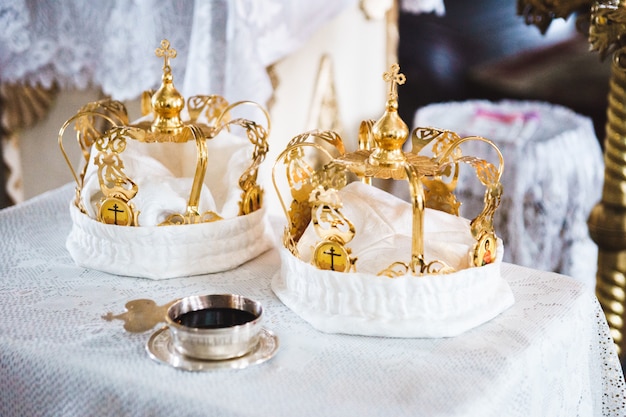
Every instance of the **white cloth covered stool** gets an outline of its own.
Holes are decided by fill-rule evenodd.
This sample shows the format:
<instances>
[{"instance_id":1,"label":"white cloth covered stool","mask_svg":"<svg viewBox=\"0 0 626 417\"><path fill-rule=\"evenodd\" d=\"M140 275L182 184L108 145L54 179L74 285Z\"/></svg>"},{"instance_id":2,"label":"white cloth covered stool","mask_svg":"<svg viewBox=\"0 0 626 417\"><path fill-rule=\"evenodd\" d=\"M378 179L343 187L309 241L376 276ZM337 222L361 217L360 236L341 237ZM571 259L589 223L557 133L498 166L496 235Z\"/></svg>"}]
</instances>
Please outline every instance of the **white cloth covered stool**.
<instances>
[{"instance_id":1,"label":"white cloth covered stool","mask_svg":"<svg viewBox=\"0 0 626 417\"><path fill-rule=\"evenodd\" d=\"M501 150L505 162L502 180L504 190L501 204L495 218L496 231L507 248L503 261L543 270L562 273L579 279L594 290L597 265L597 247L589 236L586 222L591 209L600 200L604 166L601 148L590 119L561 106L540 102L506 100L498 102L475 100L474 101L439 103L425 106L416 112L413 126L429 126L451 130L462 136L482 136L493 141ZM483 194L479 186L469 178L471 173L462 171L457 192L462 203L461 216L470 217L483 206ZM474 154L469 144L464 153Z\"/></svg>"}]
</instances>

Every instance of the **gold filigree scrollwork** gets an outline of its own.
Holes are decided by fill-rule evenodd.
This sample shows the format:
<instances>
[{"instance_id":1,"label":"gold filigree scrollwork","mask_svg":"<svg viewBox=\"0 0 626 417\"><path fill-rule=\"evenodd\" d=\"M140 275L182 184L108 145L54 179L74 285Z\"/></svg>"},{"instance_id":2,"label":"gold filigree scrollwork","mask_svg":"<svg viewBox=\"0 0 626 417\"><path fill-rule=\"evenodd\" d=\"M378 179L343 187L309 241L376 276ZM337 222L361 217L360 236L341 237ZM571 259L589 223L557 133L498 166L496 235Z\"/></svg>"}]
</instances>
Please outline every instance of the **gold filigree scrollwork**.
<instances>
[{"instance_id":1,"label":"gold filigree scrollwork","mask_svg":"<svg viewBox=\"0 0 626 417\"><path fill-rule=\"evenodd\" d=\"M299 258L300 257L297 245L297 243L294 239L294 237L290 232L289 226L288 226L284 228L282 242L284 247L288 249L291 253L291 254L297 258Z\"/></svg>"},{"instance_id":2,"label":"gold filigree scrollwork","mask_svg":"<svg viewBox=\"0 0 626 417\"><path fill-rule=\"evenodd\" d=\"M229 103L225 98L217 95L201 95L190 97L187 102L188 111L191 123L195 123L204 111L208 126L217 126L218 119L223 123L228 123L230 120L230 114L227 110Z\"/></svg>"},{"instance_id":3,"label":"gold filigree scrollwork","mask_svg":"<svg viewBox=\"0 0 626 417\"><path fill-rule=\"evenodd\" d=\"M61 151L77 185L76 192L75 204L82 212L86 212L83 206L80 197L80 191L82 188L86 171L91 155L92 146L98 138L102 136L105 131L111 127L120 126L128 123L128 117L126 108L122 102L107 99L89 103L82 107L73 117L66 121L59 131L58 142ZM83 157L82 169L80 173L77 173L64 148L63 141L65 130L73 123L77 141Z\"/></svg>"},{"instance_id":4,"label":"gold filigree scrollwork","mask_svg":"<svg viewBox=\"0 0 626 417\"><path fill-rule=\"evenodd\" d=\"M313 176L314 170L307 162L304 157L304 151L300 146L285 155L286 175L289 186L291 191L292 199L288 210L283 206L290 220L289 225L289 232L297 244L305 229L311 220L311 212L309 198L310 194L313 189L311 178Z\"/></svg>"},{"instance_id":5,"label":"gold filigree scrollwork","mask_svg":"<svg viewBox=\"0 0 626 417\"><path fill-rule=\"evenodd\" d=\"M124 164L120 155L126 147L126 139L132 135L133 128L122 127L109 129L107 134L97 138L94 145L98 152L94 157L94 163L98 168L98 179L103 197L100 202L98 212L98 220L104 223L125 226L137 225L138 213L129 201L137 194L138 187L124 172Z\"/></svg>"},{"instance_id":6,"label":"gold filigree scrollwork","mask_svg":"<svg viewBox=\"0 0 626 417\"><path fill-rule=\"evenodd\" d=\"M336 151L340 155L345 154L345 146L343 140L339 134L333 131L326 130L322 131L318 130L313 130L301 134L296 136L289 141L287 148L298 145L310 140L314 139L318 139L331 145Z\"/></svg>"},{"instance_id":7,"label":"gold filigree scrollwork","mask_svg":"<svg viewBox=\"0 0 626 417\"><path fill-rule=\"evenodd\" d=\"M460 148L455 148L454 152L450 153L447 157L450 163L446 165L445 161L439 160L438 164L445 167L435 175L426 177L422 180L425 187L426 201L426 207L432 208L456 215L459 215L459 209L461 205L454 192L458 183L459 171L459 164L453 161L462 156ZM456 133L446 130L440 130L432 128L417 128L413 131L412 138L412 153L418 153L428 145L432 143L432 148L433 158L437 159L448 151L460 138ZM444 177L450 179L445 182Z\"/></svg>"},{"instance_id":8,"label":"gold filigree scrollwork","mask_svg":"<svg viewBox=\"0 0 626 417\"><path fill-rule=\"evenodd\" d=\"M334 189L338 190L341 189L347 185L348 179L344 167L332 161L315 171L311 179L311 183L314 188L320 186L326 189Z\"/></svg>"},{"instance_id":9,"label":"gold filigree scrollwork","mask_svg":"<svg viewBox=\"0 0 626 417\"><path fill-rule=\"evenodd\" d=\"M356 259L350 257L351 251L346 245L352 240L355 234L355 228L351 221L341 212L342 204L337 194L337 190L332 188L328 189L318 185L313 191L310 198L312 212L311 216L314 229L321 240L314 248L312 262L318 269L342 272L349 272L354 270Z\"/></svg>"},{"instance_id":10,"label":"gold filigree scrollwork","mask_svg":"<svg viewBox=\"0 0 626 417\"><path fill-rule=\"evenodd\" d=\"M437 142L444 141L450 141L454 139L446 137L449 131L430 128L418 127L413 130L411 137L412 142L412 146L411 153L415 154L419 154L422 150L434 140L437 140ZM432 151L436 154L437 147ZM446 138L440 139L445 136Z\"/></svg>"},{"instance_id":11,"label":"gold filigree scrollwork","mask_svg":"<svg viewBox=\"0 0 626 417\"><path fill-rule=\"evenodd\" d=\"M174 213L168 216L165 221L159 224L159 226L186 225L192 224L207 223L222 220L224 219L216 213L212 211L207 211L201 214L193 210L189 210L185 213Z\"/></svg>"},{"instance_id":12,"label":"gold filigree scrollwork","mask_svg":"<svg viewBox=\"0 0 626 417\"><path fill-rule=\"evenodd\" d=\"M309 198L314 187L313 182L313 177L316 170L306 161L304 148L311 147L317 150L329 160L332 160L332 155L328 149L315 141L316 139L329 145L341 155L345 153L345 148L340 135L332 131L320 131L314 130L298 135L290 140L286 148L277 158L273 168L272 180L280 202L286 217L290 221L286 232L292 237L287 242L297 243L305 229L311 220L311 209ZM292 198L288 209L276 180L276 170L280 161L284 163L286 176ZM296 251L295 247L290 247L291 251ZM317 182L323 181L318 177Z\"/></svg>"},{"instance_id":13,"label":"gold filigree scrollwork","mask_svg":"<svg viewBox=\"0 0 626 417\"><path fill-rule=\"evenodd\" d=\"M474 237L478 238L484 233L481 231L489 230L493 230L493 221L495 212L501 201L502 185L498 182L493 182L486 184L486 189L484 197L484 208L478 216L471 221L471 230Z\"/></svg>"},{"instance_id":14,"label":"gold filigree scrollwork","mask_svg":"<svg viewBox=\"0 0 626 417\"><path fill-rule=\"evenodd\" d=\"M495 253L496 236L494 226L494 215L501 201L502 187L500 181L504 166L503 156L495 144L489 140L478 136L473 136L462 138L457 136L456 140L449 145L439 157L440 166L453 165L458 171L458 163L465 163L474 168L478 180L485 186L484 205L483 210L470 223L470 231L477 242L472 251L472 258L475 266L481 266L492 262L496 259L485 254ZM498 156L498 167L487 161L473 156L461 156L460 147L466 141L481 141L492 147Z\"/></svg>"},{"instance_id":15,"label":"gold filigree scrollwork","mask_svg":"<svg viewBox=\"0 0 626 417\"><path fill-rule=\"evenodd\" d=\"M115 100L105 99L85 104L77 113L77 117L75 120L75 129L77 133L77 140L84 154L88 154L88 152L95 140L103 134L110 127L96 123L99 116L101 121L107 121L114 126L118 126L127 125L129 121L126 107L122 102Z\"/></svg>"},{"instance_id":16,"label":"gold filigree scrollwork","mask_svg":"<svg viewBox=\"0 0 626 417\"><path fill-rule=\"evenodd\" d=\"M477 241L472 254L473 261L475 266L481 266L493 262L496 258L491 256L487 259L485 256L485 251L491 251L490 254L495 253L496 245L496 237L493 224L493 220L495 212L500 203L502 191L501 183L489 185L485 193L484 200L484 207L481 213L470 222L470 226L472 234Z\"/></svg>"},{"instance_id":17,"label":"gold filigree scrollwork","mask_svg":"<svg viewBox=\"0 0 626 417\"><path fill-rule=\"evenodd\" d=\"M394 278L406 275L411 271L410 265L403 262L398 261L393 263L388 267L377 274L379 276L384 276L390 278Z\"/></svg>"},{"instance_id":18,"label":"gold filigree scrollwork","mask_svg":"<svg viewBox=\"0 0 626 417\"><path fill-rule=\"evenodd\" d=\"M84 160L84 166L80 176L84 179L84 176L90 156L91 148L96 139L102 135L109 127L116 126L122 126L128 124L128 116L126 108L122 102L107 99L89 103L79 110L74 126L76 133L76 138L82 153Z\"/></svg>"},{"instance_id":19,"label":"gold filigree scrollwork","mask_svg":"<svg viewBox=\"0 0 626 417\"><path fill-rule=\"evenodd\" d=\"M252 162L239 178L239 185L242 190L242 194L239 203L239 215L243 215L251 213L259 209L262 205L263 193L262 187L257 183L258 171L260 165L264 159L269 149L268 140L269 133L271 129L271 124L269 115L265 109L254 102L248 101L240 101L227 106L215 119L208 136L210 139L216 136L224 129L230 129L230 126L237 125L243 128L246 132L247 138L253 146L252 158ZM266 127L253 121L241 118L230 120L230 111L239 106L252 106L261 111L265 118Z\"/></svg>"},{"instance_id":20,"label":"gold filigree scrollwork","mask_svg":"<svg viewBox=\"0 0 626 417\"><path fill-rule=\"evenodd\" d=\"M455 165L454 173L447 172L443 175L438 176L431 179L424 177L423 182L425 187L426 201L426 207L446 212L450 214L459 215L459 211L461 204L456 197L454 191L458 182L458 165ZM452 176L450 183L443 180L443 176Z\"/></svg>"},{"instance_id":21,"label":"gold filigree scrollwork","mask_svg":"<svg viewBox=\"0 0 626 417\"><path fill-rule=\"evenodd\" d=\"M262 204L263 190L257 182L258 170L269 149L267 139L267 133L263 126L259 125L254 122L243 119L235 119L230 123L239 125L245 129L249 140L253 146L252 163L239 178L239 185L243 192L239 205L240 209L238 214L243 215L251 213L259 209Z\"/></svg>"},{"instance_id":22,"label":"gold filigree scrollwork","mask_svg":"<svg viewBox=\"0 0 626 417\"><path fill-rule=\"evenodd\" d=\"M395 262L387 268L381 271L376 275L391 278L395 278L406 275L410 273L414 273L410 265L403 262ZM425 264L420 268L422 274L446 274L455 272L454 268L439 260L435 260Z\"/></svg>"}]
</instances>

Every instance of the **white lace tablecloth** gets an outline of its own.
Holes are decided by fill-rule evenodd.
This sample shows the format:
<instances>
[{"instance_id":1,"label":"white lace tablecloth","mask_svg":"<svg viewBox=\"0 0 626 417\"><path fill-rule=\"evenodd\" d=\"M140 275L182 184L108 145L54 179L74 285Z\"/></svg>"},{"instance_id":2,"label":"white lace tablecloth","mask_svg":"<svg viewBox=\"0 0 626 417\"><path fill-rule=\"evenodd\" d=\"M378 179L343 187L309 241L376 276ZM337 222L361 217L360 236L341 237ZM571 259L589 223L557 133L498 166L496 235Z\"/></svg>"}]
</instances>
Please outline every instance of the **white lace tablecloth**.
<instances>
[{"instance_id":1,"label":"white lace tablecloth","mask_svg":"<svg viewBox=\"0 0 626 417\"><path fill-rule=\"evenodd\" d=\"M453 339L404 339L321 334L280 303L270 288L270 279L279 269L277 252L272 250L235 270L225 273L159 281L122 277L75 267L64 245L71 223L67 206L74 192L70 185L0 212L0 318L0 416L218 416L513 416L626 416L626 393L622 371L600 306L582 284L566 276L504 264L503 273L515 294L516 304L489 322ZM144 347L151 333L127 333L119 320L105 321L100 317L108 312L121 313L127 300L150 297L160 305L185 295L236 292L262 301L266 312L266 326L280 337L280 348L276 356L266 363L242 370L199 373L185 372L151 361Z\"/></svg>"}]
</instances>

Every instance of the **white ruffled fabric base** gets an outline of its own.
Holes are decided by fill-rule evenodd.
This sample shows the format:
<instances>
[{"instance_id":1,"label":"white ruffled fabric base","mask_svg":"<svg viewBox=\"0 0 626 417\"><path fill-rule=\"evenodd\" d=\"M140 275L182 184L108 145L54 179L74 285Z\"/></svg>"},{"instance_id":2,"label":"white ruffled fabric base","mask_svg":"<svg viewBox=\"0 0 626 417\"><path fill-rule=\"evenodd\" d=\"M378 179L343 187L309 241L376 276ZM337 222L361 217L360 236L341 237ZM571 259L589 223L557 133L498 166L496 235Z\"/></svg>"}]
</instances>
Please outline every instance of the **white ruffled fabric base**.
<instances>
[{"instance_id":1,"label":"white ruffled fabric base","mask_svg":"<svg viewBox=\"0 0 626 417\"><path fill-rule=\"evenodd\" d=\"M272 245L269 225L263 208L250 214L220 221L193 225L132 227L109 225L93 220L84 214L72 203L69 208L73 224L65 246L79 266L115 274L154 279L164 279L225 271L236 267L268 250Z\"/></svg>"},{"instance_id":2,"label":"white ruffled fabric base","mask_svg":"<svg viewBox=\"0 0 626 417\"><path fill-rule=\"evenodd\" d=\"M405 276L391 278L374 275L394 261L405 261L410 258L411 208L410 204L373 187L355 182L340 191L343 204L343 212L355 225L358 234L348 245L358 259L356 266L359 272L347 273L319 270L308 262L294 257L285 247L280 250L282 269L272 279L272 289L282 302L317 329L325 332L377 336L414 338L418 337L431 338L455 336L490 320L514 304L514 297L507 282L502 277L500 271L504 250L502 241L498 238L495 262L481 267L469 267L470 249L475 242L471 238L468 220L427 208L425 215L424 236L426 262L439 259L456 268L457 272L443 275ZM313 233L310 226L300 239L301 258L309 260Z\"/></svg>"},{"instance_id":3,"label":"white ruffled fabric base","mask_svg":"<svg viewBox=\"0 0 626 417\"><path fill-rule=\"evenodd\" d=\"M282 270L273 277L272 289L283 303L318 330L330 333L340 333L358 335L415 338L434 338L455 336L489 321L514 304L514 298L509 286L500 274L501 261L478 268L471 268L447 275L429 275L421 277L405 276L392 279L363 273L352 273L348 274L331 271L322 271L294 257L287 249L280 248ZM501 259L502 246L498 245L498 255Z\"/></svg>"}]
</instances>

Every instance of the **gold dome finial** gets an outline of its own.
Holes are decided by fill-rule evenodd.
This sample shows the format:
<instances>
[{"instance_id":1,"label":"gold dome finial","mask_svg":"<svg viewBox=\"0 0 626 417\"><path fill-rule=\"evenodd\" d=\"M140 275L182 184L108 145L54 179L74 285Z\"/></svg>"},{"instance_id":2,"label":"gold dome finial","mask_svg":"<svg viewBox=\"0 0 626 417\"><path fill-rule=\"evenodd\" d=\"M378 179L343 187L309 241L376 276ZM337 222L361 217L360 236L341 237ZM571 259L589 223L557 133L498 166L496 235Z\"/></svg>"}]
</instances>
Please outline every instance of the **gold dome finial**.
<instances>
[{"instance_id":1,"label":"gold dome finial","mask_svg":"<svg viewBox=\"0 0 626 417\"><path fill-rule=\"evenodd\" d=\"M154 120L151 128L153 132L175 135L181 133L183 127L183 123L180 117L180 113L184 107L184 99L181 94L177 91L173 84L173 77L169 61L170 58L175 58L177 54L176 50L170 47L169 41L165 39L161 41L161 47L155 50L155 56L164 58L162 81L161 87L157 91L152 97L151 101L154 114Z\"/></svg>"},{"instance_id":2,"label":"gold dome finial","mask_svg":"<svg viewBox=\"0 0 626 417\"><path fill-rule=\"evenodd\" d=\"M405 75L399 72L400 68L398 64L393 64L388 72L383 73L383 79L389 83L389 89L385 112L381 118L376 122L372 128L372 134L376 144L376 148L369 158L369 162L374 165L385 166L395 166L405 161L405 157L402 151L403 146L408 137L409 133L408 127L398 114L398 97L397 86L405 83L406 79Z\"/></svg>"}]
</instances>

